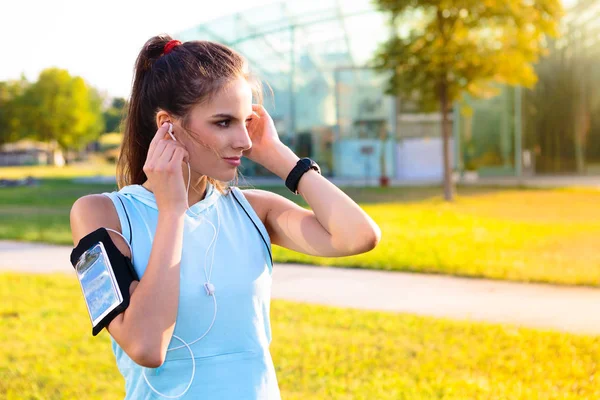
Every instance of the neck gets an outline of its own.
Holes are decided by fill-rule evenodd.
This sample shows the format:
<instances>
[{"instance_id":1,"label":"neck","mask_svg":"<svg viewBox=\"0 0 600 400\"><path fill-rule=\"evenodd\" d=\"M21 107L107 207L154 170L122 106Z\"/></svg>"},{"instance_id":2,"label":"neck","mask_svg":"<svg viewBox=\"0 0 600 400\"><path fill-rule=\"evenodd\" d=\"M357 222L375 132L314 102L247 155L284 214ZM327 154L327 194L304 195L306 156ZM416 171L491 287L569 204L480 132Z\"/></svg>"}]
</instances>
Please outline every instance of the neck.
<instances>
[{"instance_id":1,"label":"neck","mask_svg":"<svg viewBox=\"0 0 600 400\"><path fill-rule=\"evenodd\" d=\"M190 186L188 196L188 205L191 206L204 199L206 194L207 184L207 180L206 176L198 174L192 171L191 176ZM186 164L183 168L183 174L184 186L187 190L188 178L188 168ZM145 188L151 192L154 193L152 185L147 179L142 185Z\"/></svg>"},{"instance_id":2,"label":"neck","mask_svg":"<svg viewBox=\"0 0 600 400\"><path fill-rule=\"evenodd\" d=\"M188 205L191 206L204 199L206 195L207 184L207 180L205 176L199 177L195 179L192 175L192 179L190 185L188 196ZM184 179L186 190L187 188L187 178Z\"/></svg>"}]
</instances>

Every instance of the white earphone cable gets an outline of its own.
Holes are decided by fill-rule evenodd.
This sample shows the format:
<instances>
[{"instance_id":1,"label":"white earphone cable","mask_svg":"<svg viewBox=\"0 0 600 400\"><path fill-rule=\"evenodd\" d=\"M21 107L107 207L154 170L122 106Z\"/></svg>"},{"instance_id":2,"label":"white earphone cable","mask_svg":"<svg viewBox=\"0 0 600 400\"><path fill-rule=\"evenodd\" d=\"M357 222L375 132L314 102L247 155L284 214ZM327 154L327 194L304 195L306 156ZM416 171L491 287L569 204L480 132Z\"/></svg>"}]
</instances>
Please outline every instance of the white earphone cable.
<instances>
[{"instance_id":1,"label":"white earphone cable","mask_svg":"<svg viewBox=\"0 0 600 400\"><path fill-rule=\"evenodd\" d=\"M190 346L205 337L212 328L216 319L217 311L217 304L214 286L210 281L212 274L216 244L216 240L220 231L220 217L219 213L218 202L215 203L217 214L217 229L207 218L190 210L189 202L187 211L209 223L213 229L213 237L206 251L204 261L204 271L206 282L204 286L207 294L213 297L214 309L213 318L209 327L200 337L189 343L174 334L171 336L183 343L183 345L167 349L167 352L172 351L186 347L191 355L192 363L192 375L186 388L181 394L174 396L165 395L154 388L150 383L143 368L142 374L149 388L158 395L166 398L175 399L183 396L190 388L193 382L195 375L195 356ZM188 168L188 181L186 193L188 199L191 180L191 168L189 162L187 162ZM213 248L212 258L208 274L206 269L208 254L212 246ZM171 123L168 132L175 141L176 140L172 133L172 125Z\"/></svg>"},{"instance_id":2,"label":"white earphone cable","mask_svg":"<svg viewBox=\"0 0 600 400\"><path fill-rule=\"evenodd\" d=\"M187 348L191 356L192 362L192 375L190 380L185 390L181 394L174 396L166 395L156 390L150 383L145 373L145 369L143 372L143 376L147 384L152 391L160 396L167 398L174 399L178 398L184 395L190 388L193 382L193 379L195 375L195 368L196 366L195 361L194 354L190 346L182 339L176 335L173 334L172 337L182 342L183 346Z\"/></svg>"},{"instance_id":3,"label":"white earphone cable","mask_svg":"<svg viewBox=\"0 0 600 400\"><path fill-rule=\"evenodd\" d=\"M133 265L133 252L132 247L125 237L119 232L110 228L104 228L108 231L110 231L115 233L122 237L124 241L128 246L130 250L131 258L131 262Z\"/></svg>"}]
</instances>

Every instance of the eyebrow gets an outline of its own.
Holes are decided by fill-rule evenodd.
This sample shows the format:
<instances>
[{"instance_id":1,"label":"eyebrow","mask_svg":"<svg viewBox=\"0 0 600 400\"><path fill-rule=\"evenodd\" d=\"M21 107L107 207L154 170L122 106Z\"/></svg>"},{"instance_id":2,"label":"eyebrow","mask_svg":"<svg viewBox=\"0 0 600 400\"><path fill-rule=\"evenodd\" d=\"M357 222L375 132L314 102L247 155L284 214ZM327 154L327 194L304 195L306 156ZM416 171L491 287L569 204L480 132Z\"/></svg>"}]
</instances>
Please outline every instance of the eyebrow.
<instances>
[{"instance_id":1,"label":"eyebrow","mask_svg":"<svg viewBox=\"0 0 600 400\"><path fill-rule=\"evenodd\" d=\"M238 118L232 115L224 113L218 113L220 114L215 114L210 117L215 119L218 118L227 119L238 120ZM254 114L250 114L246 119L251 118L253 115Z\"/></svg>"}]
</instances>

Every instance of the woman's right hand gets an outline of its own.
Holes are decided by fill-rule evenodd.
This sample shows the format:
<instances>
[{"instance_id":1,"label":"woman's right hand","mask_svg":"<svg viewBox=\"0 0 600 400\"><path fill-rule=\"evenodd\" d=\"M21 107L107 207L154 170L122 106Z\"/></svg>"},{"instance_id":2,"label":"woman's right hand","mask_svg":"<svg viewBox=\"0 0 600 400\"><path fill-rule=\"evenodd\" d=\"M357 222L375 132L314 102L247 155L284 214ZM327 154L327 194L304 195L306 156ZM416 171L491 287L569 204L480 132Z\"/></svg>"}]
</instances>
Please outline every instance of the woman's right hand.
<instances>
[{"instance_id":1,"label":"woman's right hand","mask_svg":"<svg viewBox=\"0 0 600 400\"><path fill-rule=\"evenodd\" d=\"M147 177L155 197L159 211L164 211L173 212L179 215L185 213L188 207L188 202L183 173L182 163L188 162L189 158L189 154L182 144L172 139L168 133L169 123L164 123L157 131L150 144L145 164L144 163L143 170Z\"/></svg>"}]
</instances>

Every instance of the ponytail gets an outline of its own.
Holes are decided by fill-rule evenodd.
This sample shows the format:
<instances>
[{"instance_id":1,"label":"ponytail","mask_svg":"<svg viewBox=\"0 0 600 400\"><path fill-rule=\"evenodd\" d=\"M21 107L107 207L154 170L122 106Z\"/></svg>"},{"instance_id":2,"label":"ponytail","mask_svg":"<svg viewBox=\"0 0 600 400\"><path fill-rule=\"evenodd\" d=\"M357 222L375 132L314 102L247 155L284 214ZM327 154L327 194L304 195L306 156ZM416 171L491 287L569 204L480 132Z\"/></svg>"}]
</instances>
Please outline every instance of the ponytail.
<instances>
[{"instance_id":1,"label":"ponytail","mask_svg":"<svg viewBox=\"0 0 600 400\"><path fill-rule=\"evenodd\" d=\"M164 47L172 38L166 34L154 37L147 41L138 56L135 63L132 89L127 116L125 123L123 143L117 163L117 182L119 189L127 185L144 183L147 179L143 169L152 137L147 140L143 140L149 136L141 134L156 131L153 117L154 111L148 109L148 103L143 100L152 65L162 56Z\"/></svg>"}]
</instances>

